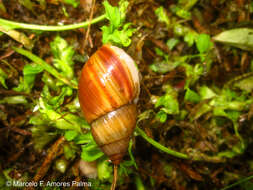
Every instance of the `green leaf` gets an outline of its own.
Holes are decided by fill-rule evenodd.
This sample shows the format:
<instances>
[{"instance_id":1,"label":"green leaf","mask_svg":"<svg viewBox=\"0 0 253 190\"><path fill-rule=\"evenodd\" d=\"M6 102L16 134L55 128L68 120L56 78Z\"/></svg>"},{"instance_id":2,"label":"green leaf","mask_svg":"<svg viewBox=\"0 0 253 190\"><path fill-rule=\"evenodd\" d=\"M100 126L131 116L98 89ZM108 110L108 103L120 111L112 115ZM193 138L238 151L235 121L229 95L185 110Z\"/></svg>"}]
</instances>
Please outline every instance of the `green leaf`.
<instances>
[{"instance_id":1,"label":"green leaf","mask_svg":"<svg viewBox=\"0 0 253 190\"><path fill-rule=\"evenodd\" d=\"M210 100L210 105L215 107L215 109L227 110L242 111L248 108L246 107L248 106L253 103L252 102L253 100L252 99L246 100L245 101L245 96L238 96L235 92L230 90L231 89L223 89L221 93L221 94L211 101Z\"/></svg>"},{"instance_id":2,"label":"green leaf","mask_svg":"<svg viewBox=\"0 0 253 190\"><path fill-rule=\"evenodd\" d=\"M39 64L45 70L54 76L60 81L66 84L72 88L77 89L77 85L75 80L71 80L71 81L58 72L56 69L40 58L29 51L25 50L21 48L12 47L15 51L25 56L37 64ZM0 21L1 23L1 18Z\"/></svg>"},{"instance_id":3,"label":"green leaf","mask_svg":"<svg viewBox=\"0 0 253 190\"><path fill-rule=\"evenodd\" d=\"M40 65L36 64L29 64L25 65L25 66L23 70L23 74L26 75L34 75L39 73L43 71L43 69Z\"/></svg>"},{"instance_id":4,"label":"green leaf","mask_svg":"<svg viewBox=\"0 0 253 190\"><path fill-rule=\"evenodd\" d=\"M8 104L26 104L28 103L25 97L20 95L21 96L11 96L5 97L0 100L0 104L5 104L3 103Z\"/></svg>"},{"instance_id":5,"label":"green leaf","mask_svg":"<svg viewBox=\"0 0 253 190\"><path fill-rule=\"evenodd\" d=\"M205 34L201 34L197 37L196 41L196 45L199 52L202 53L208 52L212 45L212 43L209 35Z\"/></svg>"},{"instance_id":6,"label":"green leaf","mask_svg":"<svg viewBox=\"0 0 253 190\"><path fill-rule=\"evenodd\" d=\"M90 162L95 160L99 158L104 155L103 153L99 148L95 142L92 142L82 146L81 158L85 161L86 161Z\"/></svg>"},{"instance_id":7,"label":"green leaf","mask_svg":"<svg viewBox=\"0 0 253 190\"><path fill-rule=\"evenodd\" d=\"M179 18L187 19L191 19L191 12L190 12L186 10L181 8L182 9L177 10L176 15L177 13L177 16L181 17Z\"/></svg>"},{"instance_id":8,"label":"green leaf","mask_svg":"<svg viewBox=\"0 0 253 190\"><path fill-rule=\"evenodd\" d=\"M182 7L180 6L171 6L171 11L179 17L185 19L191 19L191 12L190 12Z\"/></svg>"},{"instance_id":9,"label":"green leaf","mask_svg":"<svg viewBox=\"0 0 253 190\"><path fill-rule=\"evenodd\" d=\"M7 89L8 88L5 82L5 81L8 77L7 73L5 72L3 72L5 71L0 68L0 83L1 83L3 87Z\"/></svg>"},{"instance_id":10,"label":"green leaf","mask_svg":"<svg viewBox=\"0 0 253 190\"><path fill-rule=\"evenodd\" d=\"M146 110L140 114L138 116L137 125L140 121L145 120L150 118L152 113L153 113L155 112L151 109L147 110Z\"/></svg>"},{"instance_id":11,"label":"green leaf","mask_svg":"<svg viewBox=\"0 0 253 190\"><path fill-rule=\"evenodd\" d=\"M63 148L64 152L64 155L66 159L71 160L69 159L73 160L75 157L77 150L78 152L78 148L75 144L71 143L68 143L70 144L64 144Z\"/></svg>"},{"instance_id":12,"label":"green leaf","mask_svg":"<svg viewBox=\"0 0 253 190\"><path fill-rule=\"evenodd\" d=\"M181 64L180 63L179 61L172 62L174 61L168 60L169 61L164 60L164 61L154 63L149 66L151 70L157 73L166 73L173 70L174 69Z\"/></svg>"},{"instance_id":13,"label":"green leaf","mask_svg":"<svg viewBox=\"0 0 253 190\"><path fill-rule=\"evenodd\" d=\"M32 11L34 11L34 8L35 4L30 0L19 0L20 5L21 4L29 10Z\"/></svg>"},{"instance_id":14,"label":"green leaf","mask_svg":"<svg viewBox=\"0 0 253 190\"><path fill-rule=\"evenodd\" d=\"M68 114L64 115L63 113L63 116L59 115L59 117L54 120L55 122L55 126L60 129L71 129L76 130L80 132L81 130L82 125L83 121L82 118L79 117L75 115L71 114ZM53 112L48 112L49 115L52 114L56 113L52 111Z\"/></svg>"},{"instance_id":15,"label":"green leaf","mask_svg":"<svg viewBox=\"0 0 253 190\"><path fill-rule=\"evenodd\" d=\"M170 22L166 12L162 6L161 6L155 10L155 13L158 18L158 20L161 22L165 22L168 26Z\"/></svg>"},{"instance_id":16,"label":"green leaf","mask_svg":"<svg viewBox=\"0 0 253 190\"><path fill-rule=\"evenodd\" d=\"M95 142L91 133L92 132L87 132L89 133L82 134L77 136L74 140L75 143L78 144L82 144L94 142L95 144Z\"/></svg>"},{"instance_id":17,"label":"green leaf","mask_svg":"<svg viewBox=\"0 0 253 190\"><path fill-rule=\"evenodd\" d=\"M185 10L189 10L199 1L197 0L179 0L179 2L180 6L182 6Z\"/></svg>"},{"instance_id":18,"label":"green leaf","mask_svg":"<svg viewBox=\"0 0 253 190\"><path fill-rule=\"evenodd\" d=\"M62 38L60 36L56 36L58 37L55 37L54 41L50 43L51 50L54 56L54 66L60 71L62 75L69 79L73 79L74 75L73 67L74 63L72 60L72 58L75 52L71 46L68 46L67 42Z\"/></svg>"},{"instance_id":19,"label":"green leaf","mask_svg":"<svg viewBox=\"0 0 253 190\"><path fill-rule=\"evenodd\" d=\"M100 159L97 166L98 176L99 180L103 181L107 180L111 177L112 173L112 169L113 170L110 164L106 158L102 158L104 159Z\"/></svg>"},{"instance_id":20,"label":"green leaf","mask_svg":"<svg viewBox=\"0 0 253 190\"><path fill-rule=\"evenodd\" d=\"M141 177L139 175L135 175L135 183L134 181L137 190L145 190L146 188L143 182L142 181Z\"/></svg>"},{"instance_id":21,"label":"green leaf","mask_svg":"<svg viewBox=\"0 0 253 190\"><path fill-rule=\"evenodd\" d=\"M199 94L200 94L202 100L209 99L215 97L216 95L209 87L205 86L201 86L199 90Z\"/></svg>"},{"instance_id":22,"label":"green leaf","mask_svg":"<svg viewBox=\"0 0 253 190\"><path fill-rule=\"evenodd\" d=\"M33 41L29 38L23 33L22 32L7 28L3 25L2 27L0 24L0 32L4 33L18 42L24 45L26 48L31 49L33 48Z\"/></svg>"},{"instance_id":23,"label":"green leaf","mask_svg":"<svg viewBox=\"0 0 253 190\"><path fill-rule=\"evenodd\" d=\"M248 77L239 81L236 81L233 85L233 86L245 91L249 93L250 92L253 90L253 76L249 77Z\"/></svg>"},{"instance_id":24,"label":"green leaf","mask_svg":"<svg viewBox=\"0 0 253 190\"><path fill-rule=\"evenodd\" d=\"M80 3L79 0L64 0L64 3L72 5L75 9L79 4Z\"/></svg>"},{"instance_id":25,"label":"green leaf","mask_svg":"<svg viewBox=\"0 0 253 190\"><path fill-rule=\"evenodd\" d=\"M49 122L44 118L43 118L41 114L36 114L32 116L31 116L29 120L29 124L36 125L41 125L39 126L44 125L45 125Z\"/></svg>"},{"instance_id":26,"label":"green leaf","mask_svg":"<svg viewBox=\"0 0 253 190\"><path fill-rule=\"evenodd\" d=\"M231 110L238 111L242 111L246 108L247 104L250 104L247 102L235 101L231 101L227 103L226 108Z\"/></svg>"},{"instance_id":27,"label":"green leaf","mask_svg":"<svg viewBox=\"0 0 253 190\"><path fill-rule=\"evenodd\" d=\"M161 123L164 123L167 119L167 113L162 110L161 110L156 114L156 118L158 118Z\"/></svg>"},{"instance_id":28,"label":"green leaf","mask_svg":"<svg viewBox=\"0 0 253 190\"><path fill-rule=\"evenodd\" d=\"M106 19L107 18L109 20L112 27L111 29L112 29L111 31L117 28L121 25L121 15L120 11L118 7L114 7L109 4L108 1L104 1L103 4L105 8Z\"/></svg>"},{"instance_id":29,"label":"green leaf","mask_svg":"<svg viewBox=\"0 0 253 190\"><path fill-rule=\"evenodd\" d=\"M210 105L206 104L202 104L198 109L194 115L192 116L191 117L191 121L195 120L199 118L206 113L212 110L212 107Z\"/></svg>"},{"instance_id":30,"label":"green leaf","mask_svg":"<svg viewBox=\"0 0 253 190\"><path fill-rule=\"evenodd\" d=\"M168 114L178 114L179 112L179 106L177 101L175 100L169 104L171 104L171 107L168 108L166 107L161 108L161 111L163 111Z\"/></svg>"},{"instance_id":31,"label":"green leaf","mask_svg":"<svg viewBox=\"0 0 253 190\"><path fill-rule=\"evenodd\" d=\"M43 70L42 66L38 64L28 64L24 66L23 72L24 78L23 78L18 86L12 89L19 92L23 92L30 93L34 85L36 75L42 72Z\"/></svg>"},{"instance_id":32,"label":"green leaf","mask_svg":"<svg viewBox=\"0 0 253 190\"><path fill-rule=\"evenodd\" d=\"M249 28L236 28L238 29L233 29L225 31L219 34L212 38L215 40L215 41L229 45L245 50L253 51L253 29Z\"/></svg>"},{"instance_id":33,"label":"green leaf","mask_svg":"<svg viewBox=\"0 0 253 190\"><path fill-rule=\"evenodd\" d=\"M114 32L109 35L108 35L107 39L103 43L113 42L117 44L123 45L125 47L129 46L131 44L131 40L130 38L135 30L136 29L130 28L132 29L127 28L132 24L128 23L124 25L122 30L114 30Z\"/></svg>"},{"instance_id":34,"label":"green leaf","mask_svg":"<svg viewBox=\"0 0 253 190\"><path fill-rule=\"evenodd\" d=\"M51 107L56 109L62 105L66 96L71 96L73 92L73 91L70 87L66 86L63 86L61 89L60 93L57 95L56 93L55 96L51 96L50 90L49 90L48 86L44 86L43 90L41 94L41 95L45 100L48 103L46 104L53 106Z\"/></svg>"},{"instance_id":35,"label":"green leaf","mask_svg":"<svg viewBox=\"0 0 253 190\"><path fill-rule=\"evenodd\" d=\"M77 95L72 101L65 106L70 112L75 113L79 112L80 110L80 105L79 100Z\"/></svg>"},{"instance_id":36,"label":"green leaf","mask_svg":"<svg viewBox=\"0 0 253 190\"><path fill-rule=\"evenodd\" d=\"M40 98L39 101L39 110L40 112L47 121L51 123L54 127L65 130L75 130L79 132L81 132L81 128L85 128L89 129L89 126L85 120L78 116L67 112L58 112L53 109L52 106L48 105L43 98Z\"/></svg>"},{"instance_id":37,"label":"green leaf","mask_svg":"<svg viewBox=\"0 0 253 190\"><path fill-rule=\"evenodd\" d=\"M154 62L154 63L149 66L152 71L159 73L165 73L170 71L174 69L178 66L182 64L185 60L185 56L177 57L178 56L173 57L169 57L168 54L164 53L161 49L157 48L155 48L155 50L156 54L163 57L165 59L161 61L158 61L160 60Z\"/></svg>"},{"instance_id":38,"label":"green leaf","mask_svg":"<svg viewBox=\"0 0 253 190\"><path fill-rule=\"evenodd\" d=\"M121 21L122 23L125 19L127 10L129 3L127 0L120 0L119 4L119 8L120 12Z\"/></svg>"},{"instance_id":39,"label":"green leaf","mask_svg":"<svg viewBox=\"0 0 253 190\"><path fill-rule=\"evenodd\" d=\"M30 123L34 125L34 126L31 127L32 136L32 140L34 144L35 149L38 150L42 150L44 146L53 141L57 136L58 135L57 132L53 131L52 129L45 120L37 115L35 115L36 117L31 118L29 122Z\"/></svg>"},{"instance_id":40,"label":"green leaf","mask_svg":"<svg viewBox=\"0 0 253 190\"><path fill-rule=\"evenodd\" d=\"M137 30L132 28L127 28L132 24L130 23L128 23L124 25L122 30L115 29L113 32L111 32L110 27L104 26L101 28L103 32L102 42L105 44L110 42L113 43L124 46L125 47L129 46L131 43L131 39L129 38L133 35L132 34Z\"/></svg>"},{"instance_id":41,"label":"green leaf","mask_svg":"<svg viewBox=\"0 0 253 190\"><path fill-rule=\"evenodd\" d=\"M179 105L177 99L172 96L173 95L167 94L165 95L160 97L155 105L156 108L160 106L163 106L163 108L161 108L161 110L168 114L178 114L179 112Z\"/></svg>"},{"instance_id":42,"label":"green leaf","mask_svg":"<svg viewBox=\"0 0 253 190\"><path fill-rule=\"evenodd\" d=\"M231 90L232 89L227 88L223 88L220 95L221 97L222 98L227 100L228 101L236 100L240 101L240 100L244 101L245 99L244 100L243 96L239 96L236 92Z\"/></svg>"},{"instance_id":43,"label":"green leaf","mask_svg":"<svg viewBox=\"0 0 253 190\"><path fill-rule=\"evenodd\" d=\"M186 35L188 31L185 30L185 26L184 28L183 26L179 24L175 24L173 30L174 34L177 36L182 36Z\"/></svg>"},{"instance_id":44,"label":"green leaf","mask_svg":"<svg viewBox=\"0 0 253 190\"><path fill-rule=\"evenodd\" d=\"M101 29L103 33L102 40L103 44L109 43L113 43L120 46L121 45L126 47L130 45L131 41L130 37L132 36L133 32L137 31L135 30L137 29L129 28L131 24L132 23L127 23L123 25L128 4L128 2L123 0L119 4L120 8L111 6L108 2L109 1L104 1L105 11L106 9L106 18L110 21L110 25L108 26L102 26Z\"/></svg>"},{"instance_id":45,"label":"green leaf","mask_svg":"<svg viewBox=\"0 0 253 190\"><path fill-rule=\"evenodd\" d=\"M190 47L193 45L198 35L197 33L193 32L189 32L184 36L184 40L188 45Z\"/></svg>"},{"instance_id":46,"label":"green leaf","mask_svg":"<svg viewBox=\"0 0 253 190\"><path fill-rule=\"evenodd\" d=\"M214 107L213 111L213 115L216 116L228 117L227 116L227 115L223 107Z\"/></svg>"},{"instance_id":47,"label":"green leaf","mask_svg":"<svg viewBox=\"0 0 253 190\"><path fill-rule=\"evenodd\" d=\"M200 100L201 99L199 95L195 92L189 88L187 88L184 99L190 102L194 103L198 103Z\"/></svg>"},{"instance_id":48,"label":"green leaf","mask_svg":"<svg viewBox=\"0 0 253 190\"><path fill-rule=\"evenodd\" d=\"M63 85L62 84L60 85L59 86L59 81L58 81L52 77L50 75L48 72L44 72L42 77L42 81L43 81L45 85L44 88L47 88L42 90L44 91L45 89L45 91L51 89L55 91L59 90L59 87ZM46 86L48 87L45 87ZM50 94L49 95L50 97Z\"/></svg>"},{"instance_id":49,"label":"green leaf","mask_svg":"<svg viewBox=\"0 0 253 190\"><path fill-rule=\"evenodd\" d=\"M69 130L71 131L66 131L64 136L67 141L70 141L74 139L78 134L78 132L73 130Z\"/></svg>"},{"instance_id":50,"label":"green leaf","mask_svg":"<svg viewBox=\"0 0 253 190\"><path fill-rule=\"evenodd\" d=\"M109 42L111 33L112 33L111 28L108 26L102 26L101 28L103 36L102 37L102 43L105 44L108 42Z\"/></svg>"},{"instance_id":51,"label":"green leaf","mask_svg":"<svg viewBox=\"0 0 253 190\"><path fill-rule=\"evenodd\" d=\"M171 51L180 41L180 40L176 38L169 38L171 39L167 40L166 44L169 48Z\"/></svg>"},{"instance_id":52,"label":"green leaf","mask_svg":"<svg viewBox=\"0 0 253 190\"><path fill-rule=\"evenodd\" d=\"M193 67L192 65L186 63L182 63L184 64L180 64L185 68L187 78L186 82L185 87L186 88L194 84L195 84L195 83L200 77L203 73L203 65L201 64L197 64Z\"/></svg>"},{"instance_id":53,"label":"green leaf","mask_svg":"<svg viewBox=\"0 0 253 190\"><path fill-rule=\"evenodd\" d=\"M241 112L237 111L231 110L233 111L227 111L226 113L228 118L232 120L233 122L237 122L238 118L239 120L240 113Z\"/></svg>"},{"instance_id":54,"label":"green leaf","mask_svg":"<svg viewBox=\"0 0 253 190\"><path fill-rule=\"evenodd\" d=\"M160 49L156 47L155 46L155 51L157 55L165 57L163 56L167 55Z\"/></svg>"},{"instance_id":55,"label":"green leaf","mask_svg":"<svg viewBox=\"0 0 253 190\"><path fill-rule=\"evenodd\" d=\"M118 172L119 176L128 176L132 174L134 174L134 170L132 169L133 167L131 166L134 166L134 162L131 160L127 160L120 163L122 164L119 165ZM137 167L136 169L138 169Z\"/></svg>"}]
</instances>

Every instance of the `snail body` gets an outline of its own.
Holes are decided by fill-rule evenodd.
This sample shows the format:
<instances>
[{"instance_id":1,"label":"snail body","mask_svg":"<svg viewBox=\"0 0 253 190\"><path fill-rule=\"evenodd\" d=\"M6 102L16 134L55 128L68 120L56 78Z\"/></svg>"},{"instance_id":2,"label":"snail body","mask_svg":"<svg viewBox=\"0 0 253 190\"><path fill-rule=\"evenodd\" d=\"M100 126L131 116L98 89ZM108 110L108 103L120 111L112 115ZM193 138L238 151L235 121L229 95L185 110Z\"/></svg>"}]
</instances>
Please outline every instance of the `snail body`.
<instances>
[{"instance_id":1,"label":"snail body","mask_svg":"<svg viewBox=\"0 0 253 190\"><path fill-rule=\"evenodd\" d=\"M132 58L121 49L111 45L104 45L94 53L86 63L83 68L82 71L78 86L78 95L81 109L85 118L91 126L91 131L94 139L100 148L110 159L114 165L118 165L127 151L130 139L135 127L137 113L136 104L138 99L140 88L138 70Z\"/></svg>"}]
</instances>

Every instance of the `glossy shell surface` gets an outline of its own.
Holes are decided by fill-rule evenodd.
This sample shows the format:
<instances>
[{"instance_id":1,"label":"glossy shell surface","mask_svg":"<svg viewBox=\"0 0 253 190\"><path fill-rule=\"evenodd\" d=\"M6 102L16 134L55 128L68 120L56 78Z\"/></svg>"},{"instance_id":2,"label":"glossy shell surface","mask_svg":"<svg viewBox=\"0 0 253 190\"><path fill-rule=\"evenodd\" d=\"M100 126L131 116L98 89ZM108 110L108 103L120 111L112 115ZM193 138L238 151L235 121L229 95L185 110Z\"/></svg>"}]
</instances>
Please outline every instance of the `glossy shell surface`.
<instances>
[{"instance_id":1,"label":"glossy shell surface","mask_svg":"<svg viewBox=\"0 0 253 190\"><path fill-rule=\"evenodd\" d=\"M82 71L80 79L78 88L79 92L79 100L81 108L86 119L89 123L103 115L120 107L126 104L132 103L138 97L140 88L139 83L139 79L138 70L132 58L121 49L114 46L108 45L104 45L92 55L85 65Z\"/></svg>"},{"instance_id":2,"label":"glossy shell surface","mask_svg":"<svg viewBox=\"0 0 253 190\"><path fill-rule=\"evenodd\" d=\"M136 104L127 104L114 111L110 112L107 114L92 122L92 134L96 142L101 149L110 159L113 163L118 164L122 159L126 152L128 148L129 141L134 130L136 123Z\"/></svg>"}]
</instances>

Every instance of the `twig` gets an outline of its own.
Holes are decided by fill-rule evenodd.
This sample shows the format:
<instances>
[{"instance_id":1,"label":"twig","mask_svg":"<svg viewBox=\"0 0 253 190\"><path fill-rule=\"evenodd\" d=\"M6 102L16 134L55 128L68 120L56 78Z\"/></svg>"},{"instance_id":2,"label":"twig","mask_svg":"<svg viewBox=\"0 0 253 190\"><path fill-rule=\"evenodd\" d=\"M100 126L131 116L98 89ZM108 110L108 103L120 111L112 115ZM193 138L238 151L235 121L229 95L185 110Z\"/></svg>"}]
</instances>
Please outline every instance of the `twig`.
<instances>
[{"instance_id":1,"label":"twig","mask_svg":"<svg viewBox=\"0 0 253 190\"><path fill-rule=\"evenodd\" d=\"M147 93L149 96L150 97L152 97L152 95L147 87L143 81L142 79L141 83L144 89Z\"/></svg>"},{"instance_id":2,"label":"twig","mask_svg":"<svg viewBox=\"0 0 253 190\"><path fill-rule=\"evenodd\" d=\"M164 44L164 42L160 40L155 39L151 37L150 36L150 41L151 39L152 43L156 44L154 45L156 46L165 52L169 54L171 53L171 52L166 44Z\"/></svg>"},{"instance_id":3,"label":"twig","mask_svg":"<svg viewBox=\"0 0 253 190\"><path fill-rule=\"evenodd\" d=\"M218 48L214 42L213 41L214 47L214 51L217 57L219 63L221 64L222 62L222 60L219 49Z\"/></svg>"},{"instance_id":4,"label":"twig","mask_svg":"<svg viewBox=\"0 0 253 190\"><path fill-rule=\"evenodd\" d=\"M86 46L89 35L91 23L91 21L93 17L94 9L96 1L97 0L93 0L93 3L90 15L89 20L89 22L85 37L84 46Z\"/></svg>"},{"instance_id":5,"label":"twig","mask_svg":"<svg viewBox=\"0 0 253 190\"><path fill-rule=\"evenodd\" d=\"M9 163L14 162L24 153L25 149L34 144L31 142L30 143L21 148L18 152L14 154L9 157L7 162Z\"/></svg>"},{"instance_id":6,"label":"twig","mask_svg":"<svg viewBox=\"0 0 253 190\"><path fill-rule=\"evenodd\" d=\"M65 139L62 135L52 146L48 153L46 158L45 159L43 163L34 177L33 181L37 182L43 178L47 172L51 164L51 163L55 158L60 147L63 143L65 140Z\"/></svg>"},{"instance_id":7,"label":"twig","mask_svg":"<svg viewBox=\"0 0 253 190\"><path fill-rule=\"evenodd\" d=\"M4 59L12 55L15 51L11 49L8 49L4 55L0 56L0 60Z\"/></svg>"},{"instance_id":8,"label":"twig","mask_svg":"<svg viewBox=\"0 0 253 190\"><path fill-rule=\"evenodd\" d=\"M8 96L19 95L25 96L29 98L40 97L38 95L34 95L23 92L17 92L13 90L8 90L0 89L0 95Z\"/></svg>"},{"instance_id":9,"label":"twig","mask_svg":"<svg viewBox=\"0 0 253 190\"><path fill-rule=\"evenodd\" d=\"M21 129L17 127L12 127L9 129L21 135L26 136L31 136L32 134L32 132L22 129Z\"/></svg>"}]
</instances>

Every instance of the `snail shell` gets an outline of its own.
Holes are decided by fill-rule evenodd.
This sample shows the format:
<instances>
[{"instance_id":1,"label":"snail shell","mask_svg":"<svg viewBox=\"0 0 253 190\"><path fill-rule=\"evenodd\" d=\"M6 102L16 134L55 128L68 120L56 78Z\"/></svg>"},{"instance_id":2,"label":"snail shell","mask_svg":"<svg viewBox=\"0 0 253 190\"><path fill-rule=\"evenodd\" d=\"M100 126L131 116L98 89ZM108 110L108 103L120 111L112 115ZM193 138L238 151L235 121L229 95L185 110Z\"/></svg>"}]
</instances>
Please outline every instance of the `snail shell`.
<instances>
[{"instance_id":1,"label":"snail shell","mask_svg":"<svg viewBox=\"0 0 253 190\"><path fill-rule=\"evenodd\" d=\"M119 164L128 148L129 141L134 130L136 122L136 117L137 113L136 108L136 104L138 99L140 88L138 70L132 58L121 49L117 47L109 45L104 45L94 53L83 67L78 87L78 93L80 105L84 116L91 125L91 132L96 142L101 149L110 159L115 164Z\"/></svg>"}]
</instances>

